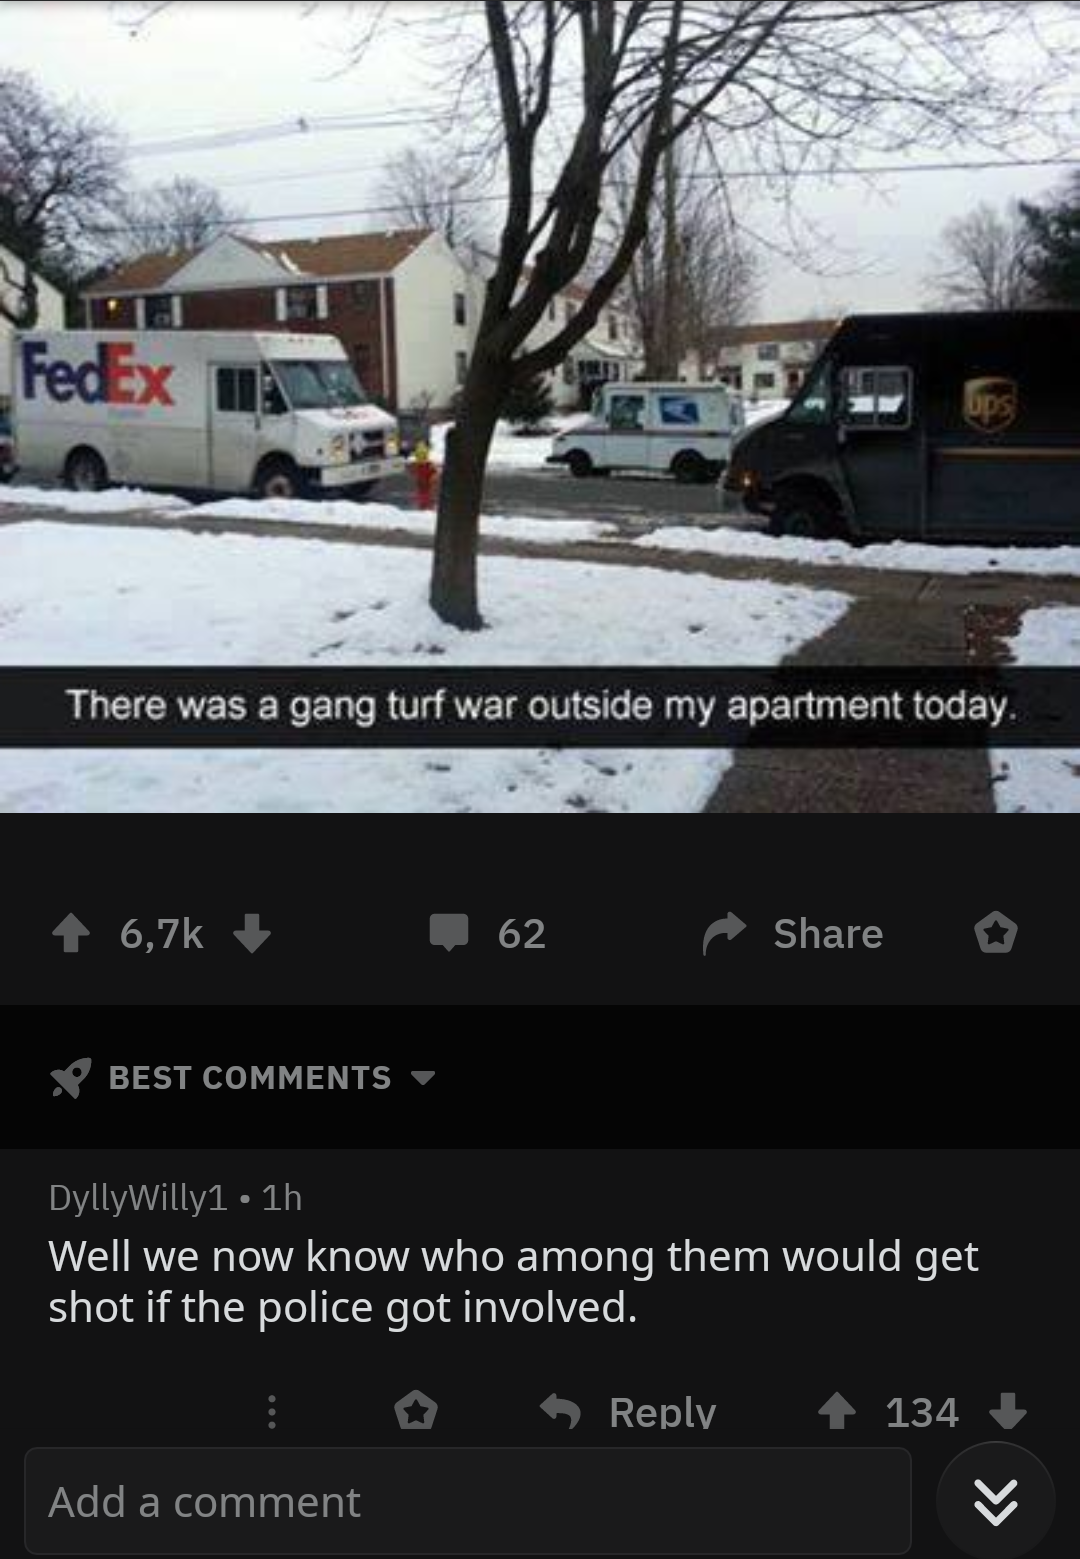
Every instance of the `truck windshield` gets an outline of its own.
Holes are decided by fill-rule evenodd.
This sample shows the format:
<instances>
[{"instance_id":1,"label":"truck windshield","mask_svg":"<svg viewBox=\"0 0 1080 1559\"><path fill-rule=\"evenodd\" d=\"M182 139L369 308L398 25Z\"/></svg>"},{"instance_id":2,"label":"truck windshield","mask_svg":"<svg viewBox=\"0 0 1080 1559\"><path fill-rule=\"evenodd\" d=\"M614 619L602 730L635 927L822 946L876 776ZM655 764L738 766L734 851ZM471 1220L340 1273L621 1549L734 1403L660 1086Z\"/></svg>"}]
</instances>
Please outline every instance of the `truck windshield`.
<instances>
[{"instance_id":1,"label":"truck windshield","mask_svg":"<svg viewBox=\"0 0 1080 1559\"><path fill-rule=\"evenodd\" d=\"M352 367L348 363L331 361L299 362L277 361L274 367L287 400L295 412L355 408L368 404L368 399Z\"/></svg>"}]
</instances>

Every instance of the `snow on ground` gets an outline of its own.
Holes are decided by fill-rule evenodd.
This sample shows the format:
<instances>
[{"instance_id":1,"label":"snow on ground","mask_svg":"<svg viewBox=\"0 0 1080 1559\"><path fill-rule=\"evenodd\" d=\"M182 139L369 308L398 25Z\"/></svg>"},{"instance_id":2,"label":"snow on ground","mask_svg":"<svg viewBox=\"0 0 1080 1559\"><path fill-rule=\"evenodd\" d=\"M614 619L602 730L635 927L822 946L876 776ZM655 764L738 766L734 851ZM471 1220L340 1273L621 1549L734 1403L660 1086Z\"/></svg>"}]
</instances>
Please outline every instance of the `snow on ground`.
<instances>
[{"instance_id":1,"label":"snow on ground","mask_svg":"<svg viewBox=\"0 0 1080 1559\"><path fill-rule=\"evenodd\" d=\"M257 500L236 499L198 507L192 514L199 518L253 521L261 523L339 527L364 531L395 532L434 539L435 514L406 510L394 506L346 501L303 502L294 500ZM483 522L484 538L550 545L566 545L603 541L618 533L616 527L592 521L566 521L485 515Z\"/></svg>"},{"instance_id":2,"label":"snow on ground","mask_svg":"<svg viewBox=\"0 0 1080 1559\"><path fill-rule=\"evenodd\" d=\"M24 507L87 515L116 514L169 511L186 509L188 505L183 499L169 494L155 494L135 489L113 488L101 493L76 493L61 489L46 489L0 485L0 506Z\"/></svg>"},{"instance_id":3,"label":"snow on ground","mask_svg":"<svg viewBox=\"0 0 1080 1559\"><path fill-rule=\"evenodd\" d=\"M591 419L587 412L554 419L550 422L551 434L543 437L523 437L518 435L510 424L504 422L499 424L493 443L488 465L489 470L532 472L540 470L555 470L546 464L552 453L554 435L587 424ZM432 452L437 465L444 468L446 461L446 439L454 424L437 424L432 430Z\"/></svg>"},{"instance_id":4,"label":"snow on ground","mask_svg":"<svg viewBox=\"0 0 1080 1559\"><path fill-rule=\"evenodd\" d=\"M535 560L489 559L483 565L484 603L491 631L465 636L438 622L427 605L428 560L423 553L371 547L347 549L316 541L187 535L182 532L59 527L42 522L0 528L0 665L152 665L356 667L359 683L365 666L662 665L772 665L836 624L850 603L844 595L757 583L729 583L656 571ZM522 753L12 753L0 755L0 812L523 812L695 812L704 806L731 763L729 754L537 751Z\"/></svg>"},{"instance_id":5,"label":"snow on ground","mask_svg":"<svg viewBox=\"0 0 1080 1559\"><path fill-rule=\"evenodd\" d=\"M992 755L997 808L1000 813L1017 814L1080 813L1080 751L1026 750L997 752ZM1012 647L1015 663L1022 666L1046 669L1080 667L1080 609L1060 607L1035 610L1025 615L1021 632Z\"/></svg>"},{"instance_id":6,"label":"snow on ground","mask_svg":"<svg viewBox=\"0 0 1080 1559\"><path fill-rule=\"evenodd\" d=\"M1080 577L1080 547L994 548L964 546L936 546L901 542L857 548L841 541L825 542L796 538L776 538L757 532L725 527L714 532L688 527L663 530L640 539L635 545L643 549L737 559L842 568L968 576L997 573L1062 577Z\"/></svg>"}]
</instances>

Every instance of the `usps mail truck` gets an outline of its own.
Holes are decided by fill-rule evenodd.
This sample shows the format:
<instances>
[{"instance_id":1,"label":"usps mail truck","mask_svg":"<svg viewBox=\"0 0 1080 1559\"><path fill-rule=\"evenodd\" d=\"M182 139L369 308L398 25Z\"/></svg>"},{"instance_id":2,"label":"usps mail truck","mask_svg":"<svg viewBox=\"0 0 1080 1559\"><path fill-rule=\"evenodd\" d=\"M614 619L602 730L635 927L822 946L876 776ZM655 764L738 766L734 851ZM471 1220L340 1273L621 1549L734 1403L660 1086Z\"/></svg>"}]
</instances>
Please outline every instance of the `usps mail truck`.
<instances>
[{"instance_id":1,"label":"usps mail truck","mask_svg":"<svg viewBox=\"0 0 1080 1559\"><path fill-rule=\"evenodd\" d=\"M557 437L549 464L566 466L575 477L586 478L621 471L637 471L670 475L683 484L717 483L729 463L735 438L744 430L745 421L740 397L721 385L612 383L597 392L590 421Z\"/></svg>"},{"instance_id":2,"label":"usps mail truck","mask_svg":"<svg viewBox=\"0 0 1080 1559\"><path fill-rule=\"evenodd\" d=\"M342 345L332 337L282 333L44 332L16 336L13 383L16 448L21 470L34 477L61 480L74 491L95 492L117 484L285 499L333 494L366 498L382 479L403 470L398 427L392 416L370 404Z\"/></svg>"}]
</instances>

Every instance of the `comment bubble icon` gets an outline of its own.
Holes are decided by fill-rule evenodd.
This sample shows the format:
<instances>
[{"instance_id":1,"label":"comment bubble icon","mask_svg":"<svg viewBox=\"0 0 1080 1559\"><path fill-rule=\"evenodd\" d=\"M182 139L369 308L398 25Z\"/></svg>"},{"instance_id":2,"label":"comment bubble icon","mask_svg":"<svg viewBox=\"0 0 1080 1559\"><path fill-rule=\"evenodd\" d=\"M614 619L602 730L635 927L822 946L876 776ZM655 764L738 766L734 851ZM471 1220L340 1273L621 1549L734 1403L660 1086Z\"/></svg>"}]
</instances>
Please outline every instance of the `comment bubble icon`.
<instances>
[{"instance_id":1,"label":"comment bubble icon","mask_svg":"<svg viewBox=\"0 0 1080 1559\"><path fill-rule=\"evenodd\" d=\"M442 915L432 915L430 922L430 942L432 946L444 948L447 952L451 952L457 947L466 947L469 943L469 917L465 915Z\"/></svg>"}]
</instances>

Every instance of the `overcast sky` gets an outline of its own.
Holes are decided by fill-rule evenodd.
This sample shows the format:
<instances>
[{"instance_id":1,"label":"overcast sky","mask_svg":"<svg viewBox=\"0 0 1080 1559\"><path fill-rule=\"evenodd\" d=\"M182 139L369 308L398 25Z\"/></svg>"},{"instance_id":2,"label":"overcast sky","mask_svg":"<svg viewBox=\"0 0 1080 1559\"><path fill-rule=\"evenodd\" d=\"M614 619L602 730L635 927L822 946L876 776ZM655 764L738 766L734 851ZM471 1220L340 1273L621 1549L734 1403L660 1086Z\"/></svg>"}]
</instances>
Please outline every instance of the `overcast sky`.
<instances>
[{"instance_id":1,"label":"overcast sky","mask_svg":"<svg viewBox=\"0 0 1080 1559\"><path fill-rule=\"evenodd\" d=\"M445 145L446 126L436 121L438 67L420 37L425 2L396 5L398 21L356 69L346 70L341 46L356 28L346 4L324 4L307 20L300 0L235 4L216 0L185 0L135 36L124 22L141 8L135 4L13 0L0 6L3 65L28 71L51 93L97 107L116 121L133 145L135 174L142 183L184 174L213 183L253 216L286 219L254 229L262 237L394 226L393 215L362 211L377 203L380 172L387 158L409 146ZM855 182L833 187L810 181L798 188L801 215L823 235L816 246L817 275L773 254L763 261L769 280L760 313L773 320L839 309L885 310L918 307L925 301L924 281L944 223L979 202L1038 197L1058 181L1053 171L1013 171L894 177L871 188ZM251 145L150 154L156 144L236 128L301 122L313 128ZM747 225L772 245L789 246L782 214L763 191L740 185L740 208ZM359 115L395 116L403 122L388 129L325 130L318 121ZM296 220L307 213L348 213L313 222Z\"/></svg>"}]
</instances>

